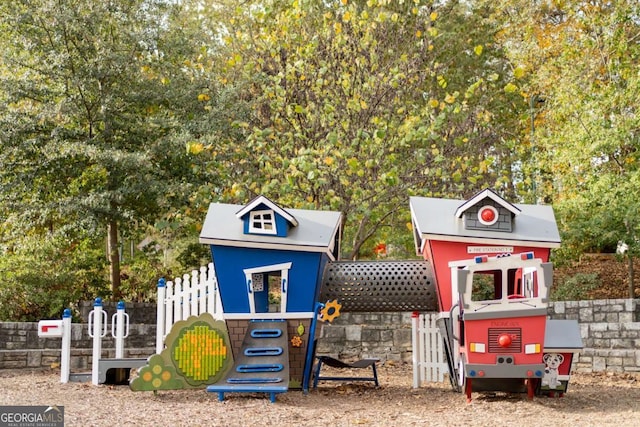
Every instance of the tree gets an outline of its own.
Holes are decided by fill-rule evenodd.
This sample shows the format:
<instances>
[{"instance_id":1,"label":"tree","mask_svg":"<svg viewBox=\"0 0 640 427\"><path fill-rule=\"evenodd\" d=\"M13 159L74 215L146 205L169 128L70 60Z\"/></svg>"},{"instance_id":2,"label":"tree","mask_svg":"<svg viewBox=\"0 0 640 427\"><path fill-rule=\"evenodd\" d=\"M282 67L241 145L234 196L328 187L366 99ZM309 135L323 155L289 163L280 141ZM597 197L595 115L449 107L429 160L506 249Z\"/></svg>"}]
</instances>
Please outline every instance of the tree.
<instances>
[{"instance_id":1,"label":"tree","mask_svg":"<svg viewBox=\"0 0 640 427\"><path fill-rule=\"evenodd\" d=\"M506 17L502 33L504 41L511 46L511 58L530 74L528 96L542 94L546 102L535 130L536 146L539 155L536 167L540 172L539 188L543 195L553 199L559 215L566 250L577 252L586 248L612 250L620 239L634 247L637 243L637 216L640 188L636 185L639 168L640 129L638 115L640 79L637 72L640 49L636 41L640 35L640 6L636 1L620 0L609 2L573 0L568 1L509 2L501 15ZM637 252L632 248L626 255L632 258ZM629 296L634 297L633 287Z\"/></svg>"},{"instance_id":2,"label":"tree","mask_svg":"<svg viewBox=\"0 0 640 427\"><path fill-rule=\"evenodd\" d=\"M167 18L173 7L173 2L158 0L52 2L43 0L6 2L0 4L0 44L4 64L0 72L0 90L4 99L0 111L2 152L1 157L0 186L5 218L11 226L2 230L13 235L53 233L72 236L79 230L89 230L99 235L106 228L112 294L118 298L120 284L119 237L123 229L135 228L137 224L154 223L161 205L167 200L177 174L189 173L174 169L188 163L182 142L175 135L180 108L188 109L185 99L197 104L197 92L180 70L183 54L190 49L179 41L176 33L168 33Z\"/></svg>"},{"instance_id":3,"label":"tree","mask_svg":"<svg viewBox=\"0 0 640 427\"><path fill-rule=\"evenodd\" d=\"M482 25L482 16L476 17L465 3L453 1L434 6L430 2L344 1L338 2L304 1L286 2L266 1L226 11L226 66L222 71L226 82L242 89L254 114L236 121L246 140L232 148L234 155L227 161L235 182L224 195L231 200L245 200L255 194L265 194L289 206L340 210L344 213L350 259L359 257L366 243L372 249L378 239L393 235L393 230L409 222L406 206L410 194L465 195L485 186L493 186L512 153L506 146L513 143L513 136L505 133L508 126L492 127L517 99L508 83L512 77ZM461 24L469 37L459 37Z\"/></svg>"}]
</instances>

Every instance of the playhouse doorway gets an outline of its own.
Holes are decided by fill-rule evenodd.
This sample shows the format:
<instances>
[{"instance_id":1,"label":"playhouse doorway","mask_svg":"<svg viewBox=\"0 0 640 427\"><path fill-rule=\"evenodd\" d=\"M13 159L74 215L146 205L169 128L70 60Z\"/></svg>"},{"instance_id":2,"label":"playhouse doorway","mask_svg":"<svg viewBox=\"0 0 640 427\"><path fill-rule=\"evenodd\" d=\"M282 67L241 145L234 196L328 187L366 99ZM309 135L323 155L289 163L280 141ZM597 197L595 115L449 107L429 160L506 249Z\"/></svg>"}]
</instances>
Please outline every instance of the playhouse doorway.
<instances>
[{"instance_id":1,"label":"playhouse doorway","mask_svg":"<svg viewBox=\"0 0 640 427\"><path fill-rule=\"evenodd\" d=\"M247 282L247 294L251 314L260 313L285 313L287 306L288 273L292 263L286 263L253 268L244 270L245 275Z\"/></svg>"}]
</instances>

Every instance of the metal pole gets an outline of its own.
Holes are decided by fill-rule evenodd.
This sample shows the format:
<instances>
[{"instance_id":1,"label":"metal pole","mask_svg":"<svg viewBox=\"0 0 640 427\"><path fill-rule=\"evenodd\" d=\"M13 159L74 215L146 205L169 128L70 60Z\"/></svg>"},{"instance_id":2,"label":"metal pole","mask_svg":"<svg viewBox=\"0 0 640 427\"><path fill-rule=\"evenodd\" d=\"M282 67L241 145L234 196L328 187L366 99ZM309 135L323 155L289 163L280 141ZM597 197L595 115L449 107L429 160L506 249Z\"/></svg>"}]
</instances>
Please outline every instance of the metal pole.
<instances>
[{"instance_id":1,"label":"metal pole","mask_svg":"<svg viewBox=\"0 0 640 427\"><path fill-rule=\"evenodd\" d=\"M419 341L419 318L420 316L418 312L412 312L412 351L413 373L413 388L420 388L420 364L421 356L418 343Z\"/></svg>"},{"instance_id":2,"label":"metal pole","mask_svg":"<svg viewBox=\"0 0 640 427\"><path fill-rule=\"evenodd\" d=\"M93 339L92 364L92 383L95 385L99 385L99 362L101 358L101 340L106 334L106 327L107 321L106 314L103 310L103 304L101 298L95 298L94 306L94 310L91 311L89 315L89 334Z\"/></svg>"},{"instance_id":3,"label":"metal pole","mask_svg":"<svg viewBox=\"0 0 640 427\"><path fill-rule=\"evenodd\" d=\"M165 314L166 316L165 309L166 283L164 278L160 278L157 285L157 317L156 340L156 353L160 354L164 348Z\"/></svg>"},{"instance_id":4,"label":"metal pole","mask_svg":"<svg viewBox=\"0 0 640 427\"><path fill-rule=\"evenodd\" d=\"M70 357L71 349L70 351L71 337L71 321L72 319L71 310L67 308L64 310L62 318L62 326L63 330L62 335L61 358L61 383L66 383L69 381L70 373Z\"/></svg>"},{"instance_id":5,"label":"metal pole","mask_svg":"<svg viewBox=\"0 0 640 427\"><path fill-rule=\"evenodd\" d=\"M117 303L117 311L112 318L112 335L115 340L115 358L120 359L124 358L124 338L128 337L129 327L129 316L125 312L125 305L123 301Z\"/></svg>"}]
</instances>

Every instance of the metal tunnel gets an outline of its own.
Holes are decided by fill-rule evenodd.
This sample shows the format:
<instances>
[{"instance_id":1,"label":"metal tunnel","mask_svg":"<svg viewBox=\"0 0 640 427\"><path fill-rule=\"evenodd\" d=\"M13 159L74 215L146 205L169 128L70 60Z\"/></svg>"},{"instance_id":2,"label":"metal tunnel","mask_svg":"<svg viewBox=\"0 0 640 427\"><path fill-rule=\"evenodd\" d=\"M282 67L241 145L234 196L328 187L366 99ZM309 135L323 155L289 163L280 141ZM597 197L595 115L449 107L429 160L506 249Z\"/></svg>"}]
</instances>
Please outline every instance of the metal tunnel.
<instances>
[{"instance_id":1,"label":"metal tunnel","mask_svg":"<svg viewBox=\"0 0 640 427\"><path fill-rule=\"evenodd\" d=\"M324 271L319 301L324 302L335 299L342 305L341 310L345 312L395 312L434 311L438 310L435 281L431 264L423 260L401 260L397 261L341 261L328 263Z\"/></svg>"}]
</instances>

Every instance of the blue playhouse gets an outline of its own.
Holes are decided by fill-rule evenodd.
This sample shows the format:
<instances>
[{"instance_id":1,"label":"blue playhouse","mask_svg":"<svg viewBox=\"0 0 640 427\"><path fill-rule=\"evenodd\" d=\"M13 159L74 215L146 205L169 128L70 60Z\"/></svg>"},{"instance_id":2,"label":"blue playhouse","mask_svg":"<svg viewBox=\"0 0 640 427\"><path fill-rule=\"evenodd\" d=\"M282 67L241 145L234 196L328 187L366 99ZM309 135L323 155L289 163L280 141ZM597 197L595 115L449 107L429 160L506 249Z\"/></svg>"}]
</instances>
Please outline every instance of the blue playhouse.
<instances>
[{"instance_id":1,"label":"blue playhouse","mask_svg":"<svg viewBox=\"0 0 640 427\"><path fill-rule=\"evenodd\" d=\"M336 260L340 249L339 241L342 219L341 212L285 209L264 196L258 196L245 205L211 203L200 236L200 242L210 246L218 283L221 300L236 365L227 379L208 387L208 391L221 393L239 391L263 391L271 393L284 392L289 386L308 388L315 341L315 325L323 273L328 262Z\"/></svg>"}]
</instances>

